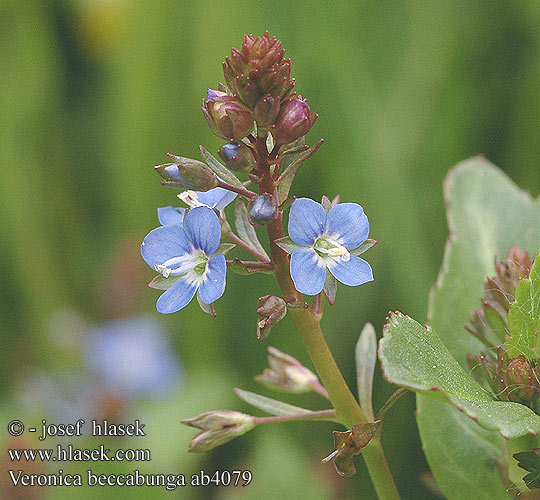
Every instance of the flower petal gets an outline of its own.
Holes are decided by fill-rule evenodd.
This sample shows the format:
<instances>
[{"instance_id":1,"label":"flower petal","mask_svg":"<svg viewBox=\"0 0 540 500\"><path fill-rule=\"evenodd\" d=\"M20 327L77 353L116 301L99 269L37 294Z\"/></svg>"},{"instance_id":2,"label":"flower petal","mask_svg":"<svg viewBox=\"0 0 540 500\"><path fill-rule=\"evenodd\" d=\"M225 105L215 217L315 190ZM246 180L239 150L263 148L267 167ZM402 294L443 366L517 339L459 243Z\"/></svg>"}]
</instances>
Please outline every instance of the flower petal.
<instances>
[{"instance_id":1,"label":"flower petal","mask_svg":"<svg viewBox=\"0 0 540 500\"><path fill-rule=\"evenodd\" d=\"M371 267L366 261L357 256L351 255L350 260L346 261L341 260L328 267L333 276L342 283L351 286L357 286L373 280L373 275Z\"/></svg>"},{"instance_id":2,"label":"flower petal","mask_svg":"<svg viewBox=\"0 0 540 500\"><path fill-rule=\"evenodd\" d=\"M181 278L159 297L156 305L158 312L165 314L174 313L186 306L192 299L198 287L194 284L190 284L186 279Z\"/></svg>"},{"instance_id":3,"label":"flower petal","mask_svg":"<svg viewBox=\"0 0 540 500\"><path fill-rule=\"evenodd\" d=\"M295 244L305 246L312 246L317 238L323 234L326 220L326 213L322 205L308 198L299 198L294 201L291 207L289 217L288 228L289 236Z\"/></svg>"},{"instance_id":4,"label":"flower petal","mask_svg":"<svg viewBox=\"0 0 540 500\"><path fill-rule=\"evenodd\" d=\"M163 225L182 224L186 210L183 208L178 208L170 206L165 207L161 207L157 209L159 222Z\"/></svg>"},{"instance_id":5,"label":"flower petal","mask_svg":"<svg viewBox=\"0 0 540 500\"><path fill-rule=\"evenodd\" d=\"M197 192L197 198L200 203L207 206L211 208L215 208L218 210L222 210L236 198L237 194L222 188L217 187L210 190L206 192Z\"/></svg>"},{"instance_id":6,"label":"flower petal","mask_svg":"<svg viewBox=\"0 0 540 500\"><path fill-rule=\"evenodd\" d=\"M290 267L291 276L293 280L295 287L298 291L307 295L315 295L321 292L323 288L326 276L326 268L319 266L318 262L319 258L314 249L298 248L293 251L291 258Z\"/></svg>"},{"instance_id":7,"label":"flower petal","mask_svg":"<svg viewBox=\"0 0 540 500\"><path fill-rule=\"evenodd\" d=\"M333 236L337 237L347 250L352 250L360 246L367 238L369 234L369 223L361 205L354 203L342 203L335 206L330 209L327 216L326 233Z\"/></svg>"},{"instance_id":8,"label":"flower petal","mask_svg":"<svg viewBox=\"0 0 540 500\"><path fill-rule=\"evenodd\" d=\"M181 256L191 251L192 247L181 224L173 224L159 227L151 231L145 238L141 246L141 254L143 258L151 268L155 269L156 264L162 264L166 261L172 258Z\"/></svg>"},{"instance_id":9,"label":"flower petal","mask_svg":"<svg viewBox=\"0 0 540 500\"><path fill-rule=\"evenodd\" d=\"M199 295L202 301L206 304L210 304L221 297L223 294L225 289L226 267L226 260L224 254L219 254L209 260L207 264L207 273L204 280L201 284L199 290Z\"/></svg>"},{"instance_id":10,"label":"flower petal","mask_svg":"<svg viewBox=\"0 0 540 500\"><path fill-rule=\"evenodd\" d=\"M212 209L205 207L198 207L189 211L184 218L184 228L187 237L194 247L203 250L207 256L213 255L217 250L219 246L221 238L221 226L217 216Z\"/></svg>"}]
</instances>

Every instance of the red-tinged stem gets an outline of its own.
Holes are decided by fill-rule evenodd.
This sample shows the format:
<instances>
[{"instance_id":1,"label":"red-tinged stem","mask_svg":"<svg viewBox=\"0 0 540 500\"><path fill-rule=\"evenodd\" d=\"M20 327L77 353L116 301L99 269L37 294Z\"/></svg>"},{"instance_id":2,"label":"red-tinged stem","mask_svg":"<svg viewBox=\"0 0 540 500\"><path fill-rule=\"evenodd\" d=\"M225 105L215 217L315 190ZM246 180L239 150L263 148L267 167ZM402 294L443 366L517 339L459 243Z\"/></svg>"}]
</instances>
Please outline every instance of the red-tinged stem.
<instances>
[{"instance_id":1,"label":"red-tinged stem","mask_svg":"<svg viewBox=\"0 0 540 500\"><path fill-rule=\"evenodd\" d=\"M236 193L249 199L253 198L253 197L257 195L254 192L243 187L236 186L225 182L218 179L218 187L220 187Z\"/></svg>"},{"instance_id":2,"label":"red-tinged stem","mask_svg":"<svg viewBox=\"0 0 540 500\"><path fill-rule=\"evenodd\" d=\"M231 231L224 234L224 236L241 248L256 258L260 261L266 263L271 263L270 259L265 255L253 248Z\"/></svg>"},{"instance_id":3,"label":"red-tinged stem","mask_svg":"<svg viewBox=\"0 0 540 500\"><path fill-rule=\"evenodd\" d=\"M311 411L308 413L304 413L288 415L283 415L267 417L256 417L254 421L258 424L277 423L293 421L318 420L321 421L335 421L336 415L336 411L331 409L329 410Z\"/></svg>"},{"instance_id":4,"label":"red-tinged stem","mask_svg":"<svg viewBox=\"0 0 540 500\"><path fill-rule=\"evenodd\" d=\"M268 262L251 261L233 260L226 260L227 265L231 265L236 262L249 269L257 269L273 271L275 266L272 263Z\"/></svg>"}]
</instances>

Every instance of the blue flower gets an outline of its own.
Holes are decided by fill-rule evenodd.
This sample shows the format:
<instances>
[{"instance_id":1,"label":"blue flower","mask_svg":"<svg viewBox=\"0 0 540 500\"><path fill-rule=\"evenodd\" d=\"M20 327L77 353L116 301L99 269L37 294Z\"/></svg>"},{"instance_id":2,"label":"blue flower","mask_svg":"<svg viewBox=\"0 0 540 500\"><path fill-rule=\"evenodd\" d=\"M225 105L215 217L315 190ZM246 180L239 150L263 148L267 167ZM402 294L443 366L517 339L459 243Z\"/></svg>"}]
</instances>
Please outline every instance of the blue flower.
<instances>
[{"instance_id":1,"label":"blue flower","mask_svg":"<svg viewBox=\"0 0 540 500\"><path fill-rule=\"evenodd\" d=\"M175 281L160 297L157 302L157 310L162 313L173 313L185 307L198 291L198 300L207 306L222 296L225 288L226 266L225 256L217 252L220 246L221 228L218 218L214 211L207 207L198 207L189 211L185 216L182 224L165 225L152 230L146 237L141 246L141 255L148 265L160 273L166 278L177 277Z\"/></svg>"},{"instance_id":2,"label":"blue flower","mask_svg":"<svg viewBox=\"0 0 540 500\"><path fill-rule=\"evenodd\" d=\"M352 253L366 241L369 233L369 222L361 206L355 203L342 203L331 208L327 213L321 204L307 198L301 198L294 201L291 207L288 226L289 237L293 244L286 250L292 251L290 266L291 276L298 291L307 295L316 295L322 291L329 272L340 282L350 286L357 286L373 280L372 269L368 263Z\"/></svg>"},{"instance_id":3,"label":"blue flower","mask_svg":"<svg viewBox=\"0 0 540 500\"><path fill-rule=\"evenodd\" d=\"M99 377L101 387L106 389L112 394L119 397L150 396L164 395L177 388L181 374L180 365L172 349L167 334L155 320L144 316L138 316L122 320L102 323L95 327L85 336L84 347L84 356L86 364L91 371Z\"/></svg>"},{"instance_id":4,"label":"blue flower","mask_svg":"<svg viewBox=\"0 0 540 500\"><path fill-rule=\"evenodd\" d=\"M177 196L192 208L203 206L214 208L218 210L222 210L236 198L237 194L220 187L205 192L193 191L186 191ZM186 210L185 208L179 207L168 206L158 208L158 216L159 222L163 225L178 224L182 224Z\"/></svg>"}]
</instances>

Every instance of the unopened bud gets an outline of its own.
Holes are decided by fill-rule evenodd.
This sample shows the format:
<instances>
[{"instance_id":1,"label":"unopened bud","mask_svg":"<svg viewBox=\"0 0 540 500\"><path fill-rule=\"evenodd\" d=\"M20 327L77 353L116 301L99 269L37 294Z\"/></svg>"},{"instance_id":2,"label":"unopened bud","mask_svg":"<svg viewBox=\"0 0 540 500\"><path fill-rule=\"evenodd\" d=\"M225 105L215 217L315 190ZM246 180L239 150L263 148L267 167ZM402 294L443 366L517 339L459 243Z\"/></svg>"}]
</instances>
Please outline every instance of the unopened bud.
<instances>
[{"instance_id":1,"label":"unopened bud","mask_svg":"<svg viewBox=\"0 0 540 500\"><path fill-rule=\"evenodd\" d=\"M202 110L207 123L214 134L223 139L231 140L232 139L240 140L248 135L253 129L253 116L250 110L236 98L225 93L216 90L208 89L207 96L209 100L203 100L203 105Z\"/></svg>"},{"instance_id":2,"label":"unopened bud","mask_svg":"<svg viewBox=\"0 0 540 500\"><path fill-rule=\"evenodd\" d=\"M258 127L266 127L272 125L275 121L278 115L280 109L280 105L281 101L279 97L274 98L269 94L263 98L259 99L256 104L254 110L254 116L257 123Z\"/></svg>"},{"instance_id":3,"label":"unopened bud","mask_svg":"<svg viewBox=\"0 0 540 500\"><path fill-rule=\"evenodd\" d=\"M304 135L308 133L319 115L310 112L310 108L306 101L297 98L289 100L282 104L275 127L271 132L276 142L280 144L287 144L292 142Z\"/></svg>"},{"instance_id":4,"label":"unopened bud","mask_svg":"<svg viewBox=\"0 0 540 500\"><path fill-rule=\"evenodd\" d=\"M259 298L257 310L258 315L257 334L258 339L266 339L270 333L272 327L280 321L285 316L287 309L285 301L281 298L273 295L266 295L266 296Z\"/></svg>"},{"instance_id":5,"label":"unopened bud","mask_svg":"<svg viewBox=\"0 0 540 500\"><path fill-rule=\"evenodd\" d=\"M231 142L223 146L218 150L218 154L230 170L240 172L245 172L250 171L255 162L252 151L246 145L242 143Z\"/></svg>"},{"instance_id":6,"label":"unopened bud","mask_svg":"<svg viewBox=\"0 0 540 500\"><path fill-rule=\"evenodd\" d=\"M276 218L279 212L278 207L274 200L274 198L266 194L262 194L253 198L248 205L249 216L255 224L267 224Z\"/></svg>"},{"instance_id":7,"label":"unopened bud","mask_svg":"<svg viewBox=\"0 0 540 500\"><path fill-rule=\"evenodd\" d=\"M183 189L192 189L200 191L206 191L218 186L218 181L217 177L214 173L206 164L196 160L176 156L169 154L168 156L176 162L164 164L154 167L155 171L165 180L162 184Z\"/></svg>"},{"instance_id":8,"label":"unopened bud","mask_svg":"<svg viewBox=\"0 0 540 500\"><path fill-rule=\"evenodd\" d=\"M539 395L540 388L532 368L522 353L518 357L513 359L509 362L505 372L506 397L510 401L521 403L532 407Z\"/></svg>"},{"instance_id":9,"label":"unopened bud","mask_svg":"<svg viewBox=\"0 0 540 500\"><path fill-rule=\"evenodd\" d=\"M203 430L193 438L188 447L188 451L193 452L201 452L208 451L246 433L256 425L254 417L239 412L222 410L207 412L192 418L180 421L184 424Z\"/></svg>"},{"instance_id":10,"label":"unopened bud","mask_svg":"<svg viewBox=\"0 0 540 500\"><path fill-rule=\"evenodd\" d=\"M317 376L293 357L286 354L273 347L268 348L269 353L268 357L270 368L264 370L263 374L256 376L255 380L265 385L270 388L292 393L303 393L311 391L315 387L320 386Z\"/></svg>"}]
</instances>

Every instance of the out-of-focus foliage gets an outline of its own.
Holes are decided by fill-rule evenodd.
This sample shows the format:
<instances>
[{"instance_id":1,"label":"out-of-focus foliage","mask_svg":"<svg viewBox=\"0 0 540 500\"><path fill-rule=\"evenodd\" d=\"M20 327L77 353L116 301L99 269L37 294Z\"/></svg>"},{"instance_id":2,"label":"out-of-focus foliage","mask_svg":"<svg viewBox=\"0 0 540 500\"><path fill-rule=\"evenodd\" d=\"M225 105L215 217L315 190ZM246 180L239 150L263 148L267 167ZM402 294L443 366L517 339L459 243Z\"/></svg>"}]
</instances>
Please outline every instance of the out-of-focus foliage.
<instances>
[{"instance_id":1,"label":"out-of-focus foliage","mask_svg":"<svg viewBox=\"0 0 540 500\"><path fill-rule=\"evenodd\" d=\"M442 197L442 180L450 166L480 152L502 167L518 185L537 195L540 178L540 93L540 12L532 2L345 1L341 2L191 2L171 0L58 0L50 2L5 0L1 3L0 76L0 208L2 280L0 299L2 346L0 357L1 392L5 401L15 401L22 376L39 370L51 374L68 365L77 373L78 362L52 344L48 325L58 308L74 308L90 323L142 312L154 314L157 292L144 288L152 276L139 257L139 242L157 224L156 207L176 204L175 191L162 188L151 167L162 162L167 151L197 159L199 143L215 155L221 143L206 127L199 105L208 88L223 80L220 64L245 33L261 34L267 29L281 40L291 61L297 89L320 117L307 138L311 145L324 136L325 146L300 170L292 194L317 199L323 194L362 204L371 222L371 235L380 242L369 254L376 281L360 288L339 287L336 304L328 310L323 324L329 342L349 382L354 388L354 348L360 326L370 320L379 335L388 309L401 309L420 320L426 313L428 291L436 277L447 232ZM332 424L278 424L255 431L204 456L186 455L190 433L178 420L216 408L250 411L232 392L232 385L259 391L252 379L265 365L266 345L274 345L312 367L288 317L283 320L266 341L256 341L257 297L277 291L269 275L239 276L230 272L224 297L216 305L218 318L209 318L193 303L179 314L157 318L170 332L184 369L183 392L167 400L135 403L129 416L155 422L148 437L154 471L194 473L200 470L250 468L254 483L237 493L246 498L375 498L360 459L355 478L337 479L331 467L318 462L332 450ZM404 499L431 498L418 477L427 467L421 451L413 416L414 399L407 395L387 414L382 434L388 457ZM202 488L178 491L170 496L191 498L236 498L234 490ZM49 498L96 498L81 490L50 489ZM374 390L374 409L380 407L392 389L377 378ZM6 403L0 412L5 421L20 417L16 403ZM319 402L316 394L286 400L313 409ZM131 498L131 490L113 489L110 498ZM38 408L32 418L46 418Z\"/></svg>"}]
</instances>

